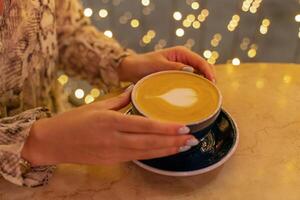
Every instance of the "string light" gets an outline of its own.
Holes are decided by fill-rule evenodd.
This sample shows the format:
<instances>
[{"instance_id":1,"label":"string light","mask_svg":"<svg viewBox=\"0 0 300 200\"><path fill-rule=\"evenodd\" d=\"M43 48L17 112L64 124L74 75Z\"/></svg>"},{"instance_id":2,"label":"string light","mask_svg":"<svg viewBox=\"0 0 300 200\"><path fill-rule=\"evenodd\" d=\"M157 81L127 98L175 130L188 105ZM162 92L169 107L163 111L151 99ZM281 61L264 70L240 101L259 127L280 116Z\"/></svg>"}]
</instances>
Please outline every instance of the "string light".
<instances>
[{"instance_id":1,"label":"string light","mask_svg":"<svg viewBox=\"0 0 300 200\"><path fill-rule=\"evenodd\" d=\"M104 30L104 35L110 38L114 37L113 36L113 35L112 31L108 30L106 30L105 32Z\"/></svg>"},{"instance_id":2,"label":"string light","mask_svg":"<svg viewBox=\"0 0 300 200\"><path fill-rule=\"evenodd\" d=\"M217 47L222 39L222 35L219 33L218 33L214 35L211 41L211 45L214 47Z\"/></svg>"},{"instance_id":3,"label":"string light","mask_svg":"<svg viewBox=\"0 0 300 200\"><path fill-rule=\"evenodd\" d=\"M260 33L263 34L267 34L269 27L271 23L269 19L264 19L262 22L261 26L260 27Z\"/></svg>"},{"instance_id":4,"label":"string light","mask_svg":"<svg viewBox=\"0 0 300 200\"><path fill-rule=\"evenodd\" d=\"M242 11L246 12L250 11L250 13L255 14L260 6L260 5L262 1L263 0L244 0L242 6Z\"/></svg>"},{"instance_id":5,"label":"string light","mask_svg":"<svg viewBox=\"0 0 300 200\"><path fill-rule=\"evenodd\" d=\"M199 14L197 18L200 22L204 22L209 15L209 11L207 9L203 9L200 14Z\"/></svg>"},{"instance_id":6,"label":"string light","mask_svg":"<svg viewBox=\"0 0 300 200\"><path fill-rule=\"evenodd\" d=\"M154 49L157 50L164 48L167 44L167 41L164 39L160 39L156 45L155 45Z\"/></svg>"},{"instance_id":7,"label":"string light","mask_svg":"<svg viewBox=\"0 0 300 200\"><path fill-rule=\"evenodd\" d=\"M138 19L132 19L130 25L131 23L131 27L135 28L139 27L140 23Z\"/></svg>"},{"instance_id":8,"label":"string light","mask_svg":"<svg viewBox=\"0 0 300 200\"><path fill-rule=\"evenodd\" d=\"M298 22L300 22L300 14L297 14L295 17L295 21Z\"/></svg>"},{"instance_id":9,"label":"string light","mask_svg":"<svg viewBox=\"0 0 300 200\"><path fill-rule=\"evenodd\" d=\"M63 74L64 75L60 75L57 80L58 80L58 81L61 85L65 85L68 81L69 79L67 75Z\"/></svg>"},{"instance_id":10,"label":"string light","mask_svg":"<svg viewBox=\"0 0 300 200\"><path fill-rule=\"evenodd\" d=\"M239 58L235 58L232 60L232 64L235 66L241 65L239 64L241 63Z\"/></svg>"},{"instance_id":11,"label":"string light","mask_svg":"<svg viewBox=\"0 0 300 200\"><path fill-rule=\"evenodd\" d=\"M150 4L150 0L141 0L142 5L145 6L149 6Z\"/></svg>"},{"instance_id":12,"label":"string light","mask_svg":"<svg viewBox=\"0 0 300 200\"><path fill-rule=\"evenodd\" d=\"M142 40L144 44L149 44L151 41L151 37L147 36L149 35L144 35L146 36L143 36Z\"/></svg>"},{"instance_id":13,"label":"string light","mask_svg":"<svg viewBox=\"0 0 300 200\"><path fill-rule=\"evenodd\" d=\"M192 28L199 29L201 27L201 23L198 21L194 21L192 25L194 27Z\"/></svg>"},{"instance_id":14,"label":"string light","mask_svg":"<svg viewBox=\"0 0 300 200\"><path fill-rule=\"evenodd\" d=\"M100 9L99 14L100 17L102 18L106 18L108 15L108 11L105 9Z\"/></svg>"},{"instance_id":15,"label":"string light","mask_svg":"<svg viewBox=\"0 0 300 200\"><path fill-rule=\"evenodd\" d=\"M90 92L90 93L92 96L92 97L96 98L100 96L101 93L99 89L97 88L93 88Z\"/></svg>"},{"instance_id":16,"label":"string light","mask_svg":"<svg viewBox=\"0 0 300 200\"><path fill-rule=\"evenodd\" d=\"M144 15L150 15L153 10L154 12L155 7L153 3L150 3L149 6L145 6L142 11Z\"/></svg>"},{"instance_id":17,"label":"string light","mask_svg":"<svg viewBox=\"0 0 300 200\"><path fill-rule=\"evenodd\" d=\"M80 89L76 89L74 93L76 98L81 99L83 98L85 94L84 90L79 88Z\"/></svg>"},{"instance_id":18,"label":"string light","mask_svg":"<svg viewBox=\"0 0 300 200\"><path fill-rule=\"evenodd\" d=\"M147 33L148 36L152 39L156 36L156 32L153 30L149 30Z\"/></svg>"},{"instance_id":19,"label":"string light","mask_svg":"<svg viewBox=\"0 0 300 200\"><path fill-rule=\"evenodd\" d=\"M85 103L88 104L89 104L95 101L95 98L91 95L87 95L85 98Z\"/></svg>"},{"instance_id":20,"label":"string light","mask_svg":"<svg viewBox=\"0 0 300 200\"><path fill-rule=\"evenodd\" d=\"M246 38L243 38L241 45L240 43L240 47L243 51L247 50L250 43L250 39L248 37L244 37Z\"/></svg>"},{"instance_id":21,"label":"string light","mask_svg":"<svg viewBox=\"0 0 300 200\"><path fill-rule=\"evenodd\" d=\"M189 38L184 45L186 47L190 49L195 45L195 40L190 38Z\"/></svg>"},{"instance_id":22,"label":"string light","mask_svg":"<svg viewBox=\"0 0 300 200\"><path fill-rule=\"evenodd\" d=\"M191 8L194 10L200 9L199 8L200 6L198 2L194 2L191 4Z\"/></svg>"},{"instance_id":23,"label":"string light","mask_svg":"<svg viewBox=\"0 0 300 200\"><path fill-rule=\"evenodd\" d=\"M178 11L177 11L173 13L173 18L178 21L180 21L182 18L182 14Z\"/></svg>"},{"instance_id":24,"label":"string light","mask_svg":"<svg viewBox=\"0 0 300 200\"><path fill-rule=\"evenodd\" d=\"M185 32L182 28L178 28L176 31L176 35L179 37L183 37L185 33Z\"/></svg>"},{"instance_id":25,"label":"string light","mask_svg":"<svg viewBox=\"0 0 300 200\"><path fill-rule=\"evenodd\" d=\"M203 52L203 56L208 59L212 56L212 52L210 50L206 50Z\"/></svg>"},{"instance_id":26,"label":"string light","mask_svg":"<svg viewBox=\"0 0 300 200\"><path fill-rule=\"evenodd\" d=\"M84 16L89 17L91 17L93 14L93 10L90 8L85 8L84 11Z\"/></svg>"},{"instance_id":27,"label":"string light","mask_svg":"<svg viewBox=\"0 0 300 200\"><path fill-rule=\"evenodd\" d=\"M187 15L186 19L190 22L194 22L196 18L195 15L191 14Z\"/></svg>"},{"instance_id":28,"label":"string light","mask_svg":"<svg viewBox=\"0 0 300 200\"><path fill-rule=\"evenodd\" d=\"M233 32L239 24L240 19L239 15L233 15L232 18L229 23L227 27L227 29L231 32Z\"/></svg>"},{"instance_id":29,"label":"string light","mask_svg":"<svg viewBox=\"0 0 300 200\"><path fill-rule=\"evenodd\" d=\"M184 21L183 19L182 25L187 28L191 26L192 24L193 23L188 20L186 18Z\"/></svg>"}]
</instances>

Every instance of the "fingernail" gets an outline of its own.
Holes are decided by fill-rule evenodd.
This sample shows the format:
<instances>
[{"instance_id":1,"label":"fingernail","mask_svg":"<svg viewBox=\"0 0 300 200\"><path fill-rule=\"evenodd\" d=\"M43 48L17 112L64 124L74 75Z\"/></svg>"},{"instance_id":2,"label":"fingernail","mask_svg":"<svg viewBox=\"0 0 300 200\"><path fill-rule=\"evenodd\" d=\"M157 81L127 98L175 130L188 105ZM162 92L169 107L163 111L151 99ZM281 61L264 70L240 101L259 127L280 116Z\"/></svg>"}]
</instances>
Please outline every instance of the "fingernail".
<instances>
[{"instance_id":1,"label":"fingernail","mask_svg":"<svg viewBox=\"0 0 300 200\"><path fill-rule=\"evenodd\" d=\"M191 138L193 139L189 139L186 144L188 146L192 146L190 147L195 146L199 144L199 141L195 138Z\"/></svg>"},{"instance_id":2,"label":"fingernail","mask_svg":"<svg viewBox=\"0 0 300 200\"><path fill-rule=\"evenodd\" d=\"M182 70L184 71L193 73L195 70L193 67L187 66L185 67L183 67Z\"/></svg>"},{"instance_id":3,"label":"fingernail","mask_svg":"<svg viewBox=\"0 0 300 200\"><path fill-rule=\"evenodd\" d=\"M134 86L132 83L130 86L126 88L124 92L131 92L133 90Z\"/></svg>"},{"instance_id":4,"label":"fingernail","mask_svg":"<svg viewBox=\"0 0 300 200\"><path fill-rule=\"evenodd\" d=\"M180 152L184 152L189 150L190 148L191 150L191 146L183 146L181 147L180 147L178 151Z\"/></svg>"},{"instance_id":5,"label":"fingernail","mask_svg":"<svg viewBox=\"0 0 300 200\"><path fill-rule=\"evenodd\" d=\"M190 133L190 128L189 128L185 126L186 127L182 127L178 130L178 134L182 135Z\"/></svg>"},{"instance_id":6,"label":"fingernail","mask_svg":"<svg viewBox=\"0 0 300 200\"><path fill-rule=\"evenodd\" d=\"M214 78L212 78L212 82L215 83L216 83L216 79Z\"/></svg>"}]
</instances>

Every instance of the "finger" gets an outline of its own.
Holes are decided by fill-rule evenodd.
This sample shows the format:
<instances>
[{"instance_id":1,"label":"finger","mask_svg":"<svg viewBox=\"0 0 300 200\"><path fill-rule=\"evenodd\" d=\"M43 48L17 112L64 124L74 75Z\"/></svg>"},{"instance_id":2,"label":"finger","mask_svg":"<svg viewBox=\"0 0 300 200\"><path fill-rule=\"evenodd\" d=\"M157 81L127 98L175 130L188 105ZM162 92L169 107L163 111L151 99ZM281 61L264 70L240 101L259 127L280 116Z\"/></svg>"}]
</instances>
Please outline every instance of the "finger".
<instances>
[{"instance_id":1,"label":"finger","mask_svg":"<svg viewBox=\"0 0 300 200\"><path fill-rule=\"evenodd\" d=\"M198 140L194 138L195 137L191 135L171 136L160 135L146 134L140 134L124 133L120 133L118 141L118 145L123 148L131 149L144 150L150 150L166 148L171 147L178 147L178 148L182 146L194 146L199 144Z\"/></svg>"},{"instance_id":2,"label":"finger","mask_svg":"<svg viewBox=\"0 0 300 200\"><path fill-rule=\"evenodd\" d=\"M146 118L145 117L130 115L120 115L122 116L115 114L117 115L115 118L115 123L118 124L118 128L117 126L118 131L122 132L137 133L144 133L161 134L170 135L187 134L191 131L190 130L189 128L181 124L179 124L168 122L163 122Z\"/></svg>"},{"instance_id":3,"label":"finger","mask_svg":"<svg viewBox=\"0 0 300 200\"><path fill-rule=\"evenodd\" d=\"M131 97L131 93L134 86L132 85L131 85L121 94L116 97L115 97L105 100L94 103L94 106L97 106L98 109L117 110L121 110L119 109L126 107L129 103L130 105Z\"/></svg>"},{"instance_id":4,"label":"finger","mask_svg":"<svg viewBox=\"0 0 300 200\"><path fill-rule=\"evenodd\" d=\"M175 56L173 56L173 59L171 59L171 63L173 61L173 65L174 63L175 62L179 62L183 64L191 66L198 70L207 78L212 81L214 81L215 77L214 71L212 69L207 61L199 55L191 51L186 48L182 47L177 47L169 49L169 51L173 51L175 52ZM180 65L177 65L177 67L180 67ZM175 57L175 60L173 60L174 59Z\"/></svg>"},{"instance_id":5,"label":"finger","mask_svg":"<svg viewBox=\"0 0 300 200\"><path fill-rule=\"evenodd\" d=\"M176 154L180 152L180 148L176 147L169 147L171 148L160 149L148 151L136 151L131 153L133 154L130 154L128 160L143 160L157 158L168 156Z\"/></svg>"}]
</instances>

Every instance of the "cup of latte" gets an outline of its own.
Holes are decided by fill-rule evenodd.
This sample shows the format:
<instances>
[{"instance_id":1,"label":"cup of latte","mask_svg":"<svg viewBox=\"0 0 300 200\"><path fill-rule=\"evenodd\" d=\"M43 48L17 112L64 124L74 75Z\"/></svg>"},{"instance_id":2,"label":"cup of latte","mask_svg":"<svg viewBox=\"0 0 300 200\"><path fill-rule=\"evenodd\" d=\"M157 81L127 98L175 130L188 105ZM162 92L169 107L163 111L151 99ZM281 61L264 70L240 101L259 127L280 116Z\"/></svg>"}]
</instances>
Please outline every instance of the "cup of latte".
<instances>
[{"instance_id":1,"label":"cup of latte","mask_svg":"<svg viewBox=\"0 0 300 200\"><path fill-rule=\"evenodd\" d=\"M175 122L183 124L189 127L194 136L199 139L203 138L209 131L209 129L217 118L221 110L222 98L220 91L213 83L201 76L193 73L182 71L164 71L149 75L140 80L134 87L132 94L133 114L140 115L149 118L162 121L171 122Z\"/></svg>"}]
</instances>

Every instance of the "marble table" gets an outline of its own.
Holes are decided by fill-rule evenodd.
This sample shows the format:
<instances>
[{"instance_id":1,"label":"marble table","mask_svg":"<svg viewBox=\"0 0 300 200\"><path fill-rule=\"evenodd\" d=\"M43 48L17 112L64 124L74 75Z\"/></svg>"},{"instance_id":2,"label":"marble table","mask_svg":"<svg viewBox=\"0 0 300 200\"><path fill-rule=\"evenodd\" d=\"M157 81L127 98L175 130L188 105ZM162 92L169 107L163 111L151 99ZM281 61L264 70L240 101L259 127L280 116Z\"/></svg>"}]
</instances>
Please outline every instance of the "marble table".
<instances>
[{"instance_id":1,"label":"marble table","mask_svg":"<svg viewBox=\"0 0 300 200\"><path fill-rule=\"evenodd\" d=\"M300 194L300 69L300 65L290 64L242 64L241 66L223 65L217 66L218 86L221 90L224 97L224 108L231 113L239 126L240 134L240 142L236 152L230 160L221 167L209 173L192 177L179 178L160 176L144 170L131 163L109 166L94 166L60 165L48 186L33 189L17 187L1 179L0 184L0 200L21 199L42 200L53 199L99 199L120 200L124 199L137 200L163 200L167 199L186 200L237 200L241 199L270 200L300 200Z\"/></svg>"}]
</instances>

